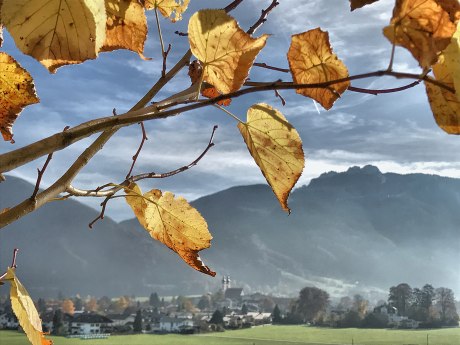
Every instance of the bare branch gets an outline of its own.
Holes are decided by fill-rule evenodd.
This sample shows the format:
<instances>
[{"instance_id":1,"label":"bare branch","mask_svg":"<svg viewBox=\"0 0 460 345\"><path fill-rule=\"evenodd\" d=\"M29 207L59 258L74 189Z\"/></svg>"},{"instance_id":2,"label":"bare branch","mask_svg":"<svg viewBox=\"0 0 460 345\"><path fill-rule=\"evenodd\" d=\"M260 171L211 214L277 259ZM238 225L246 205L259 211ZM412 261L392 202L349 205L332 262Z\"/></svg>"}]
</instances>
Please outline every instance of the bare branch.
<instances>
[{"instance_id":1,"label":"bare branch","mask_svg":"<svg viewBox=\"0 0 460 345\"><path fill-rule=\"evenodd\" d=\"M17 254L19 250L20 249L16 248L13 250L13 254L12 263L10 267L11 268L16 268L16 262ZM0 284L0 285L4 284L1 282L1 280L5 278L7 274L7 272L6 272L0 276Z\"/></svg>"},{"instance_id":2,"label":"bare branch","mask_svg":"<svg viewBox=\"0 0 460 345\"><path fill-rule=\"evenodd\" d=\"M284 106L286 105L286 101L285 100L278 91L279 90L274 90L275 92L275 96L279 98L280 98L282 105Z\"/></svg>"},{"instance_id":3,"label":"bare branch","mask_svg":"<svg viewBox=\"0 0 460 345\"><path fill-rule=\"evenodd\" d=\"M244 0L234 0L228 5L224 8L225 12L230 12L238 7L243 1Z\"/></svg>"},{"instance_id":4,"label":"bare branch","mask_svg":"<svg viewBox=\"0 0 460 345\"><path fill-rule=\"evenodd\" d=\"M89 228L93 229L92 228L92 227L99 219L101 220L105 219L104 218L107 202L114 196L112 195L108 196L107 196L101 204L102 208L100 214L93 220L88 224Z\"/></svg>"},{"instance_id":5,"label":"bare branch","mask_svg":"<svg viewBox=\"0 0 460 345\"><path fill-rule=\"evenodd\" d=\"M273 0L271 4L266 9L261 11L261 15L260 17L254 25L250 27L250 29L246 32L251 35L262 25L267 21L267 18L269 14L279 3L277 0Z\"/></svg>"},{"instance_id":6,"label":"bare branch","mask_svg":"<svg viewBox=\"0 0 460 345\"><path fill-rule=\"evenodd\" d=\"M145 141L148 140L143 122L140 122L140 124L142 132L142 137L140 145L134 156L132 158L133 161L129 171L127 175L126 174L126 179L128 179L130 177L133 170L134 166L141 151L143 147Z\"/></svg>"},{"instance_id":7,"label":"bare branch","mask_svg":"<svg viewBox=\"0 0 460 345\"><path fill-rule=\"evenodd\" d=\"M188 36L188 33L183 32L179 31L175 31L174 33L179 36L186 37Z\"/></svg>"},{"instance_id":8,"label":"bare branch","mask_svg":"<svg viewBox=\"0 0 460 345\"><path fill-rule=\"evenodd\" d=\"M253 64L255 66L268 69L277 71L285 73L289 73L290 71L290 69L281 68L268 65L265 63L257 63L257 62Z\"/></svg>"},{"instance_id":9,"label":"bare branch","mask_svg":"<svg viewBox=\"0 0 460 345\"><path fill-rule=\"evenodd\" d=\"M47 157L47 158L41 170L37 168L38 175L34 190L30 198L33 200L34 200L38 192L42 177L47 167L53 156L53 153L50 153Z\"/></svg>"}]
</instances>

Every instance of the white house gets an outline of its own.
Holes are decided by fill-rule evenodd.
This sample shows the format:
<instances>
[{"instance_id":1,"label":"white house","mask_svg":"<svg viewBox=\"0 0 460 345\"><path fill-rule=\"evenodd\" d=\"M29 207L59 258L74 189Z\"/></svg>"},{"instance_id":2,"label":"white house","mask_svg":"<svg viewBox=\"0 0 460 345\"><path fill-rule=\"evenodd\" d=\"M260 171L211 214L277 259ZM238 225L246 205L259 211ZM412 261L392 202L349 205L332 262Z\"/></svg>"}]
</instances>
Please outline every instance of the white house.
<instances>
[{"instance_id":1,"label":"white house","mask_svg":"<svg viewBox=\"0 0 460 345\"><path fill-rule=\"evenodd\" d=\"M4 314L0 314L0 328L15 329L17 329L19 325L17 318L11 313L2 313Z\"/></svg>"},{"instance_id":2,"label":"white house","mask_svg":"<svg viewBox=\"0 0 460 345\"><path fill-rule=\"evenodd\" d=\"M184 330L193 328L194 326L194 322L192 319L184 318L174 318L165 316L160 319L160 326L159 324L160 331L173 333L174 332L179 332Z\"/></svg>"},{"instance_id":3,"label":"white house","mask_svg":"<svg viewBox=\"0 0 460 345\"><path fill-rule=\"evenodd\" d=\"M106 333L111 326L113 322L108 318L104 316L98 314L92 313L81 313L83 314L76 315L71 322L70 331L71 329L71 334L76 334L80 335L87 334L97 334Z\"/></svg>"}]
</instances>

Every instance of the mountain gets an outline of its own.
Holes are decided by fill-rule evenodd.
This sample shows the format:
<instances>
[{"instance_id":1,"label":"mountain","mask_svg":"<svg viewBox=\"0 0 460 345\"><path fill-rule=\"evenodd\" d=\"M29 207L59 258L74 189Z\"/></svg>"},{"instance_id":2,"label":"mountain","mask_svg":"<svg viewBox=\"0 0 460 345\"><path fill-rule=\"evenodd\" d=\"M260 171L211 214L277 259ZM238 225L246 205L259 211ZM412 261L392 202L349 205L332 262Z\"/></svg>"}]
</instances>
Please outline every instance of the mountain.
<instances>
[{"instance_id":1,"label":"mountain","mask_svg":"<svg viewBox=\"0 0 460 345\"><path fill-rule=\"evenodd\" d=\"M289 202L293 213L289 216L282 211L270 189L263 185L240 186L198 199L192 203L204 216L214 237L212 247L202 252L203 260L220 275L230 275L234 283L246 289L284 294L297 292L302 286L313 285L326 289L334 296L358 292L367 294L369 298L385 295L389 287L404 281L416 287L426 283L449 287L460 293L460 234L457 227L460 222L460 180L431 175L382 173L374 166L352 167L345 173L326 173L293 192ZM32 214L0 231L0 262L9 262L12 247L21 247L18 272L29 288L39 294L56 295L58 291L68 294L118 295L123 294L146 295L155 290L163 294L198 293L217 288L220 279L207 277L187 267L173 252L152 240L134 218L118 224L107 218L96 225L94 230L88 230L87 223L97 216L97 212L75 201L69 200L49 204ZM0 184L0 208L8 206L3 196L8 194L8 201L27 196L34 187L18 179L9 176L7 182Z\"/></svg>"}]
</instances>

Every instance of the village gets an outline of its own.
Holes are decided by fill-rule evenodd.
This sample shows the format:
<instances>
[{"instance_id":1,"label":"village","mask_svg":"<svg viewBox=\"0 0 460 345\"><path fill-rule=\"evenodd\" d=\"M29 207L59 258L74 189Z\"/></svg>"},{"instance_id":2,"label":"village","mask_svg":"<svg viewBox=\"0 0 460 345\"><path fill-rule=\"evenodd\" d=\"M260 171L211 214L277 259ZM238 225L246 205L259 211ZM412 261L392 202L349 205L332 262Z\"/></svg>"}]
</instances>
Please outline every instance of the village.
<instances>
[{"instance_id":1,"label":"village","mask_svg":"<svg viewBox=\"0 0 460 345\"><path fill-rule=\"evenodd\" d=\"M245 294L242 287L233 287L229 276L223 276L222 285L216 292L195 296L160 297L156 292L147 297L123 296L111 299L105 296L98 299L93 297L83 298L77 296L73 298L41 299L35 302L41 318L44 331L56 335L86 339L105 338L112 334L123 334L146 333L159 334L172 333L189 334L215 332L275 324L307 324L329 327L398 328L412 329L426 327L457 326L459 320L452 294L448 304L445 293L451 293L451 289L443 288L436 289L427 284L421 289L411 288L405 283L390 288L389 302L381 300L375 307L360 295L342 297L337 303L330 303L328 292L314 287L307 287L301 290L298 298L276 297L259 293ZM7 298L0 299L0 329L18 329L19 325ZM409 303L418 294L418 298L431 299L425 315L423 309L409 311ZM408 298L404 303L404 308L401 304L401 298Z\"/></svg>"}]
</instances>

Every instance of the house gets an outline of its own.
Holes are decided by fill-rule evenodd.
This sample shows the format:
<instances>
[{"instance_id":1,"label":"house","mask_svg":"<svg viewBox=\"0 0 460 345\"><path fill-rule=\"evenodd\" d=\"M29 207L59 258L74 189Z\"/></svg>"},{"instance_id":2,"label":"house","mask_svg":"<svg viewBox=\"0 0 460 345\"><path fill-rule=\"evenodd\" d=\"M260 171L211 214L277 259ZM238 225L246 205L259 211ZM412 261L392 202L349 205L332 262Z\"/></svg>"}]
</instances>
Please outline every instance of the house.
<instances>
[{"instance_id":1,"label":"house","mask_svg":"<svg viewBox=\"0 0 460 345\"><path fill-rule=\"evenodd\" d=\"M385 315L388 317L388 325L393 327L412 328L418 328L418 322L408 318L407 316L402 316L398 315L398 310L396 307L386 304L374 308L373 313Z\"/></svg>"},{"instance_id":2,"label":"house","mask_svg":"<svg viewBox=\"0 0 460 345\"><path fill-rule=\"evenodd\" d=\"M80 335L89 334L96 334L107 333L111 329L113 321L106 317L98 314L85 312L75 316L71 322L70 331L71 334L76 334Z\"/></svg>"},{"instance_id":3,"label":"house","mask_svg":"<svg viewBox=\"0 0 460 345\"><path fill-rule=\"evenodd\" d=\"M194 322L192 319L186 318L177 318L166 316L164 316L160 318L159 330L163 332L175 333L193 329L194 327Z\"/></svg>"}]
</instances>

